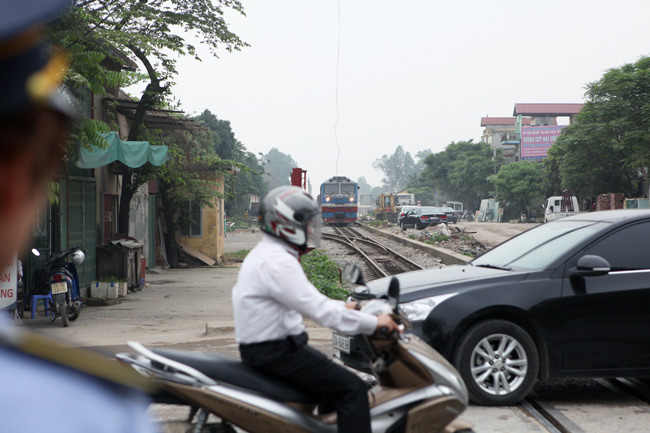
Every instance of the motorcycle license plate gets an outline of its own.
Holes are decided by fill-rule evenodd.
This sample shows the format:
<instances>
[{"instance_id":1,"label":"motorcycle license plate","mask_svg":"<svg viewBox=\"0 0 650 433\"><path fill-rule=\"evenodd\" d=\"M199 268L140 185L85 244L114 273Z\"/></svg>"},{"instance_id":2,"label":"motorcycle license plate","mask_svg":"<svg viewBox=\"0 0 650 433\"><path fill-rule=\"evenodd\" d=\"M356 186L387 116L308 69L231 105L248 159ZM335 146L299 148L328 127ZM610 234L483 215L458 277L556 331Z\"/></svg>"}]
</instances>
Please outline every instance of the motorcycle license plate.
<instances>
[{"instance_id":1,"label":"motorcycle license plate","mask_svg":"<svg viewBox=\"0 0 650 433\"><path fill-rule=\"evenodd\" d=\"M332 344L334 348L343 352L350 355L351 349L351 343L352 337L348 336L341 335L333 332L332 336L333 340Z\"/></svg>"},{"instance_id":2,"label":"motorcycle license plate","mask_svg":"<svg viewBox=\"0 0 650 433\"><path fill-rule=\"evenodd\" d=\"M67 292L67 284L64 282L58 282L60 283L55 283L51 284L51 290L52 294L63 293Z\"/></svg>"}]
</instances>

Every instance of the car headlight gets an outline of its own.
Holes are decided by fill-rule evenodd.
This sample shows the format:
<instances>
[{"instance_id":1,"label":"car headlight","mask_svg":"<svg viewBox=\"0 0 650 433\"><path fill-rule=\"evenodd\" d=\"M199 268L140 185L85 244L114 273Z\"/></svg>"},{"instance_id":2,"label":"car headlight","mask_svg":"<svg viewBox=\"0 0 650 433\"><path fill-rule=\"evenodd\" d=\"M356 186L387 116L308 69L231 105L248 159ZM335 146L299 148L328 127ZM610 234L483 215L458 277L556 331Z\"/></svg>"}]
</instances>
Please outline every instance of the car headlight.
<instances>
[{"instance_id":1,"label":"car headlight","mask_svg":"<svg viewBox=\"0 0 650 433\"><path fill-rule=\"evenodd\" d=\"M400 304L401 309L410 321L417 321L426 319L426 318L434 308L446 300L458 294L459 293L447 293L449 294L444 294L421 299L406 303Z\"/></svg>"}]
</instances>

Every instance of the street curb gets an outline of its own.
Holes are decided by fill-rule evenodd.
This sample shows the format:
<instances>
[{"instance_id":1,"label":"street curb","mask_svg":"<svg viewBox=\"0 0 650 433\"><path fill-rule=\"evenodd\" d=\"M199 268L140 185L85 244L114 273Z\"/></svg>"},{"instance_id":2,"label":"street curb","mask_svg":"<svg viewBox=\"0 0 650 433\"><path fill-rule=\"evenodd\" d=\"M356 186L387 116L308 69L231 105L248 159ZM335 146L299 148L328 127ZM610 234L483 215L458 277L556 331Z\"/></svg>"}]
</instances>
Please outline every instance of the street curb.
<instances>
[{"instance_id":1,"label":"street curb","mask_svg":"<svg viewBox=\"0 0 650 433\"><path fill-rule=\"evenodd\" d=\"M428 253L440 259L443 264L448 265L465 264L472 260L472 258L443 248L435 247L429 244L395 235L363 224L360 226L365 230L377 235L382 236L405 245Z\"/></svg>"}]
</instances>

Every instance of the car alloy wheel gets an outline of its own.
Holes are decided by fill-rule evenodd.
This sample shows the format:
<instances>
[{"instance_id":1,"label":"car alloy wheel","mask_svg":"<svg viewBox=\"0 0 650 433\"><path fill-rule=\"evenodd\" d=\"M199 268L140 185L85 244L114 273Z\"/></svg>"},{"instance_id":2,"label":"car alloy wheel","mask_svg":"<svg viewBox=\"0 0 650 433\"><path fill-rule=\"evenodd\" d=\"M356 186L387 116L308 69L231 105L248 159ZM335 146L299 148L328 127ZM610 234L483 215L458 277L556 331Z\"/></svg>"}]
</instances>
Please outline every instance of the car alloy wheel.
<instances>
[{"instance_id":1,"label":"car alloy wheel","mask_svg":"<svg viewBox=\"0 0 650 433\"><path fill-rule=\"evenodd\" d=\"M472 326L462 337L457 351L454 357L454 363L465 381L470 395L470 399L476 403L486 405L508 405L516 403L526 396L534 384L538 373L539 364L538 355L534 342L522 328L511 322L500 320L488 320Z\"/></svg>"}]
</instances>

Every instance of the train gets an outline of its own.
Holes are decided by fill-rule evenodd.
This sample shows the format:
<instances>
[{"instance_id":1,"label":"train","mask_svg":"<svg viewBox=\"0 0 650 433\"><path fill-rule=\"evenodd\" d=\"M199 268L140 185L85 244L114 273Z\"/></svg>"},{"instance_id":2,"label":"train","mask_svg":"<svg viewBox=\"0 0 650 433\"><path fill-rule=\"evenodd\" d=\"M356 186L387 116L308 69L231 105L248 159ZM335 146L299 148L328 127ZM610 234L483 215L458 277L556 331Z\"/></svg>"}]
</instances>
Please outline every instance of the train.
<instances>
[{"instance_id":1,"label":"train","mask_svg":"<svg viewBox=\"0 0 650 433\"><path fill-rule=\"evenodd\" d=\"M334 176L321 184L318 198L321 208L321 215L324 223L335 225L344 225L356 223L357 219L359 201L358 190L358 184L345 176Z\"/></svg>"}]
</instances>

